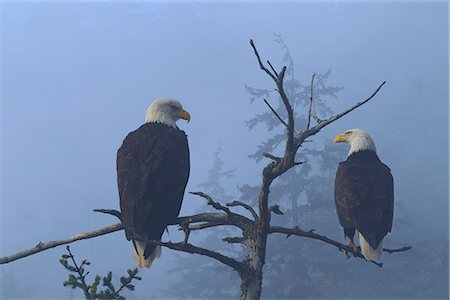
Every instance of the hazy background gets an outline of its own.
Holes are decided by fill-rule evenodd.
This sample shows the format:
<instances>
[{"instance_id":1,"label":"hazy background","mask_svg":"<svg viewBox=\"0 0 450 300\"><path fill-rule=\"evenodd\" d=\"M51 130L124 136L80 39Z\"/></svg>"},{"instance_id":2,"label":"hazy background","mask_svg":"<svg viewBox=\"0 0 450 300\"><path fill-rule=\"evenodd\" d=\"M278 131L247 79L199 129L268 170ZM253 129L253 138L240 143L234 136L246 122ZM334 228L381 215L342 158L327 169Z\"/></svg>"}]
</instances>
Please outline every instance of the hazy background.
<instances>
[{"instance_id":1,"label":"hazy background","mask_svg":"<svg viewBox=\"0 0 450 300\"><path fill-rule=\"evenodd\" d=\"M156 96L178 98L193 117L190 123L179 122L179 126L188 133L191 152L191 174L187 191L198 190L212 164L213 155L220 143L223 149L222 158L227 168L236 168L236 177L228 181L226 186L229 194L238 196L236 186L246 183L258 184L264 160L258 164L247 157L267 135L263 126L249 132L243 122L268 109L259 100L251 104L243 85L272 89L273 85L259 68L248 41L253 38L262 56L281 68L283 54L272 33L281 33L296 63L296 77L307 85L313 73L331 71L329 83L344 87L338 98L328 103L335 111L340 111L367 97L383 80L388 82L372 101L320 132L308 146L320 145L347 129L357 127L365 129L374 139L381 158L392 170L396 185L395 197L408 217L410 229L404 238L405 245L428 239L448 239L448 5L444 1L432 3L288 3L229 3L1 3L1 184L0 257L34 246L39 242L58 239L112 224L116 219L91 212L96 208L118 208L115 168L116 152L126 134L142 124L147 107ZM1 285L4 297L48 298L69 297L72 293L61 285L68 275L57 261L65 249L60 247L0 267L1 280L15 283ZM110 270L119 276L134 265L129 244L121 231L105 236L75 243L72 248L77 257L91 259L91 274L104 274ZM173 276L166 271L174 268L173 252L164 248L162 257L149 269L141 272L144 281L136 283L136 297L162 297L156 292L170 283ZM182 214L192 213L205 203L189 194L184 199ZM177 240L175 227L165 239ZM80 290L71 296L81 297ZM363 262L353 260L349 265Z\"/></svg>"}]
</instances>

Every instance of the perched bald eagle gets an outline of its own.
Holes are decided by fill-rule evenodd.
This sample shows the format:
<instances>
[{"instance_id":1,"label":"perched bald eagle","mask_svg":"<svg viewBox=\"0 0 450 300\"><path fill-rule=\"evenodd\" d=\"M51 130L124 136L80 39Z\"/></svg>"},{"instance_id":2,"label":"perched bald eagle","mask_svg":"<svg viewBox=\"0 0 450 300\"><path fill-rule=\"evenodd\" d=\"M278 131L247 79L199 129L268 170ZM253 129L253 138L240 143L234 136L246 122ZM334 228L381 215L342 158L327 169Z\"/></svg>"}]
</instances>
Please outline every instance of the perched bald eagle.
<instances>
[{"instance_id":1,"label":"perched bald eagle","mask_svg":"<svg viewBox=\"0 0 450 300\"><path fill-rule=\"evenodd\" d=\"M367 260L376 261L381 257L383 246L383 239L387 233L392 231L392 227L394 206L393 179L389 168L381 162L376 153L376 147L371 137L361 129L352 129L335 137L334 143L345 142L350 143L350 149L347 160L339 163L335 181L335 203L339 221L344 230L344 235L350 239L348 244L356 253L357 249L353 240L356 228L359 234L360 245L362 254Z\"/></svg>"},{"instance_id":2,"label":"perched bald eagle","mask_svg":"<svg viewBox=\"0 0 450 300\"><path fill-rule=\"evenodd\" d=\"M117 154L117 175L120 200L120 205L122 216L121 220L124 227L127 239L131 239L133 233L150 240L160 240L163 233L167 226L176 219L179 213L190 171L189 150L186 134L176 126L176 121L181 118L190 121L190 114L183 109L177 100L161 99L153 102L148 109L145 118L145 124L127 135ZM161 254L161 247L133 240L133 256L137 263L138 267L150 267L153 260Z\"/></svg>"}]
</instances>

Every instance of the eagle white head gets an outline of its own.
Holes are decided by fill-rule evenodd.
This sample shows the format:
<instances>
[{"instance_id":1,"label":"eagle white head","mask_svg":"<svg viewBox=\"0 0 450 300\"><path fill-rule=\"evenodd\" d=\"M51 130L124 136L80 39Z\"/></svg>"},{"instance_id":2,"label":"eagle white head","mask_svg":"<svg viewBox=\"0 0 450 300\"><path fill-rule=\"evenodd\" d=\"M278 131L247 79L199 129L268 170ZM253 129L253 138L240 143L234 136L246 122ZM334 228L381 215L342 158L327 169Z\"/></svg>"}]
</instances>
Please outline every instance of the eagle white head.
<instances>
[{"instance_id":1,"label":"eagle white head","mask_svg":"<svg viewBox=\"0 0 450 300\"><path fill-rule=\"evenodd\" d=\"M187 111L183 109L179 101L171 99L156 99L152 103L147 110L145 117L145 123L153 122L160 123L176 128L176 122L180 119L190 121L190 115Z\"/></svg>"},{"instance_id":2,"label":"eagle white head","mask_svg":"<svg viewBox=\"0 0 450 300\"><path fill-rule=\"evenodd\" d=\"M342 134L337 135L334 140L334 144L338 143L343 142L350 144L350 149L348 155L349 157L352 153L364 150L368 150L376 152L375 144L372 139L368 133L361 129L356 128L352 129L346 131Z\"/></svg>"}]
</instances>

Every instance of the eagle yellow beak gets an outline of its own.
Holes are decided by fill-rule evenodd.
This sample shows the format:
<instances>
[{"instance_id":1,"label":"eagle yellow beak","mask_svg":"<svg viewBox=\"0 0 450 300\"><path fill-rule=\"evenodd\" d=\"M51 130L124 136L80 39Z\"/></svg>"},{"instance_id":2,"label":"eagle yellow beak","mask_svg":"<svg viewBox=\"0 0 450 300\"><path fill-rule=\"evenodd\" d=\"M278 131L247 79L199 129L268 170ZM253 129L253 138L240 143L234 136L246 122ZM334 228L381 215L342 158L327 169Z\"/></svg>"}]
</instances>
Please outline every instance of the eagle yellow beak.
<instances>
[{"instance_id":1,"label":"eagle yellow beak","mask_svg":"<svg viewBox=\"0 0 450 300\"><path fill-rule=\"evenodd\" d=\"M189 122L191 117L190 116L189 112L188 112L185 110L181 109L177 111L176 115L180 118L186 120L188 121L186 122Z\"/></svg>"},{"instance_id":2,"label":"eagle yellow beak","mask_svg":"<svg viewBox=\"0 0 450 300\"><path fill-rule=\"evenodd\" d=\"M336 136L334 140L334 144L342 142L346 142L347 141L346 139L346 135L344 134L340 134Z\"/></svg>"}]
</instances>

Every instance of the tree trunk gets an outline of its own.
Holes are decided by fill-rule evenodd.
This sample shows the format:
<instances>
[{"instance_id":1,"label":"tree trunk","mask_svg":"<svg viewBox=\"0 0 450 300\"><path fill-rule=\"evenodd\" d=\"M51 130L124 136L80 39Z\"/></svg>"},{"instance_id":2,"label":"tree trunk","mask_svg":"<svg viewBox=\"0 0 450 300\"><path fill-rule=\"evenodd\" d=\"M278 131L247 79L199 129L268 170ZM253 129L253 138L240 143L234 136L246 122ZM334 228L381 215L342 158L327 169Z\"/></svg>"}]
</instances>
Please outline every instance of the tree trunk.
<instances>
[{"instance_id":1,"label":"tree trunk","mask_svg":"<svg viewBox=\"0 0 450 300\"><path fill-rule=\"evenodd\" d=\"M249 268L246 272L240 275L241 279L240 294L240 300L255 300L260 299L261 295L262 279L262 270L255 270Z\"/></svg>"},{"instance_id":2,"label":"tree trunk","mask_svg":"<svg viewBox=\"0 0 450 300\"><path fill-rule=\"evenodd\" d=\"M267 237L268 232L267 225L261 222L257 222L257 226L253 228L255 230L251 236L244 242L248 250L248 254L246 259L244 262L244 269L239 274L241 279L240 294L240 300L260 300L262 288L263 266L265 262L265 257Z\"/></svg>"}]
</instances>

